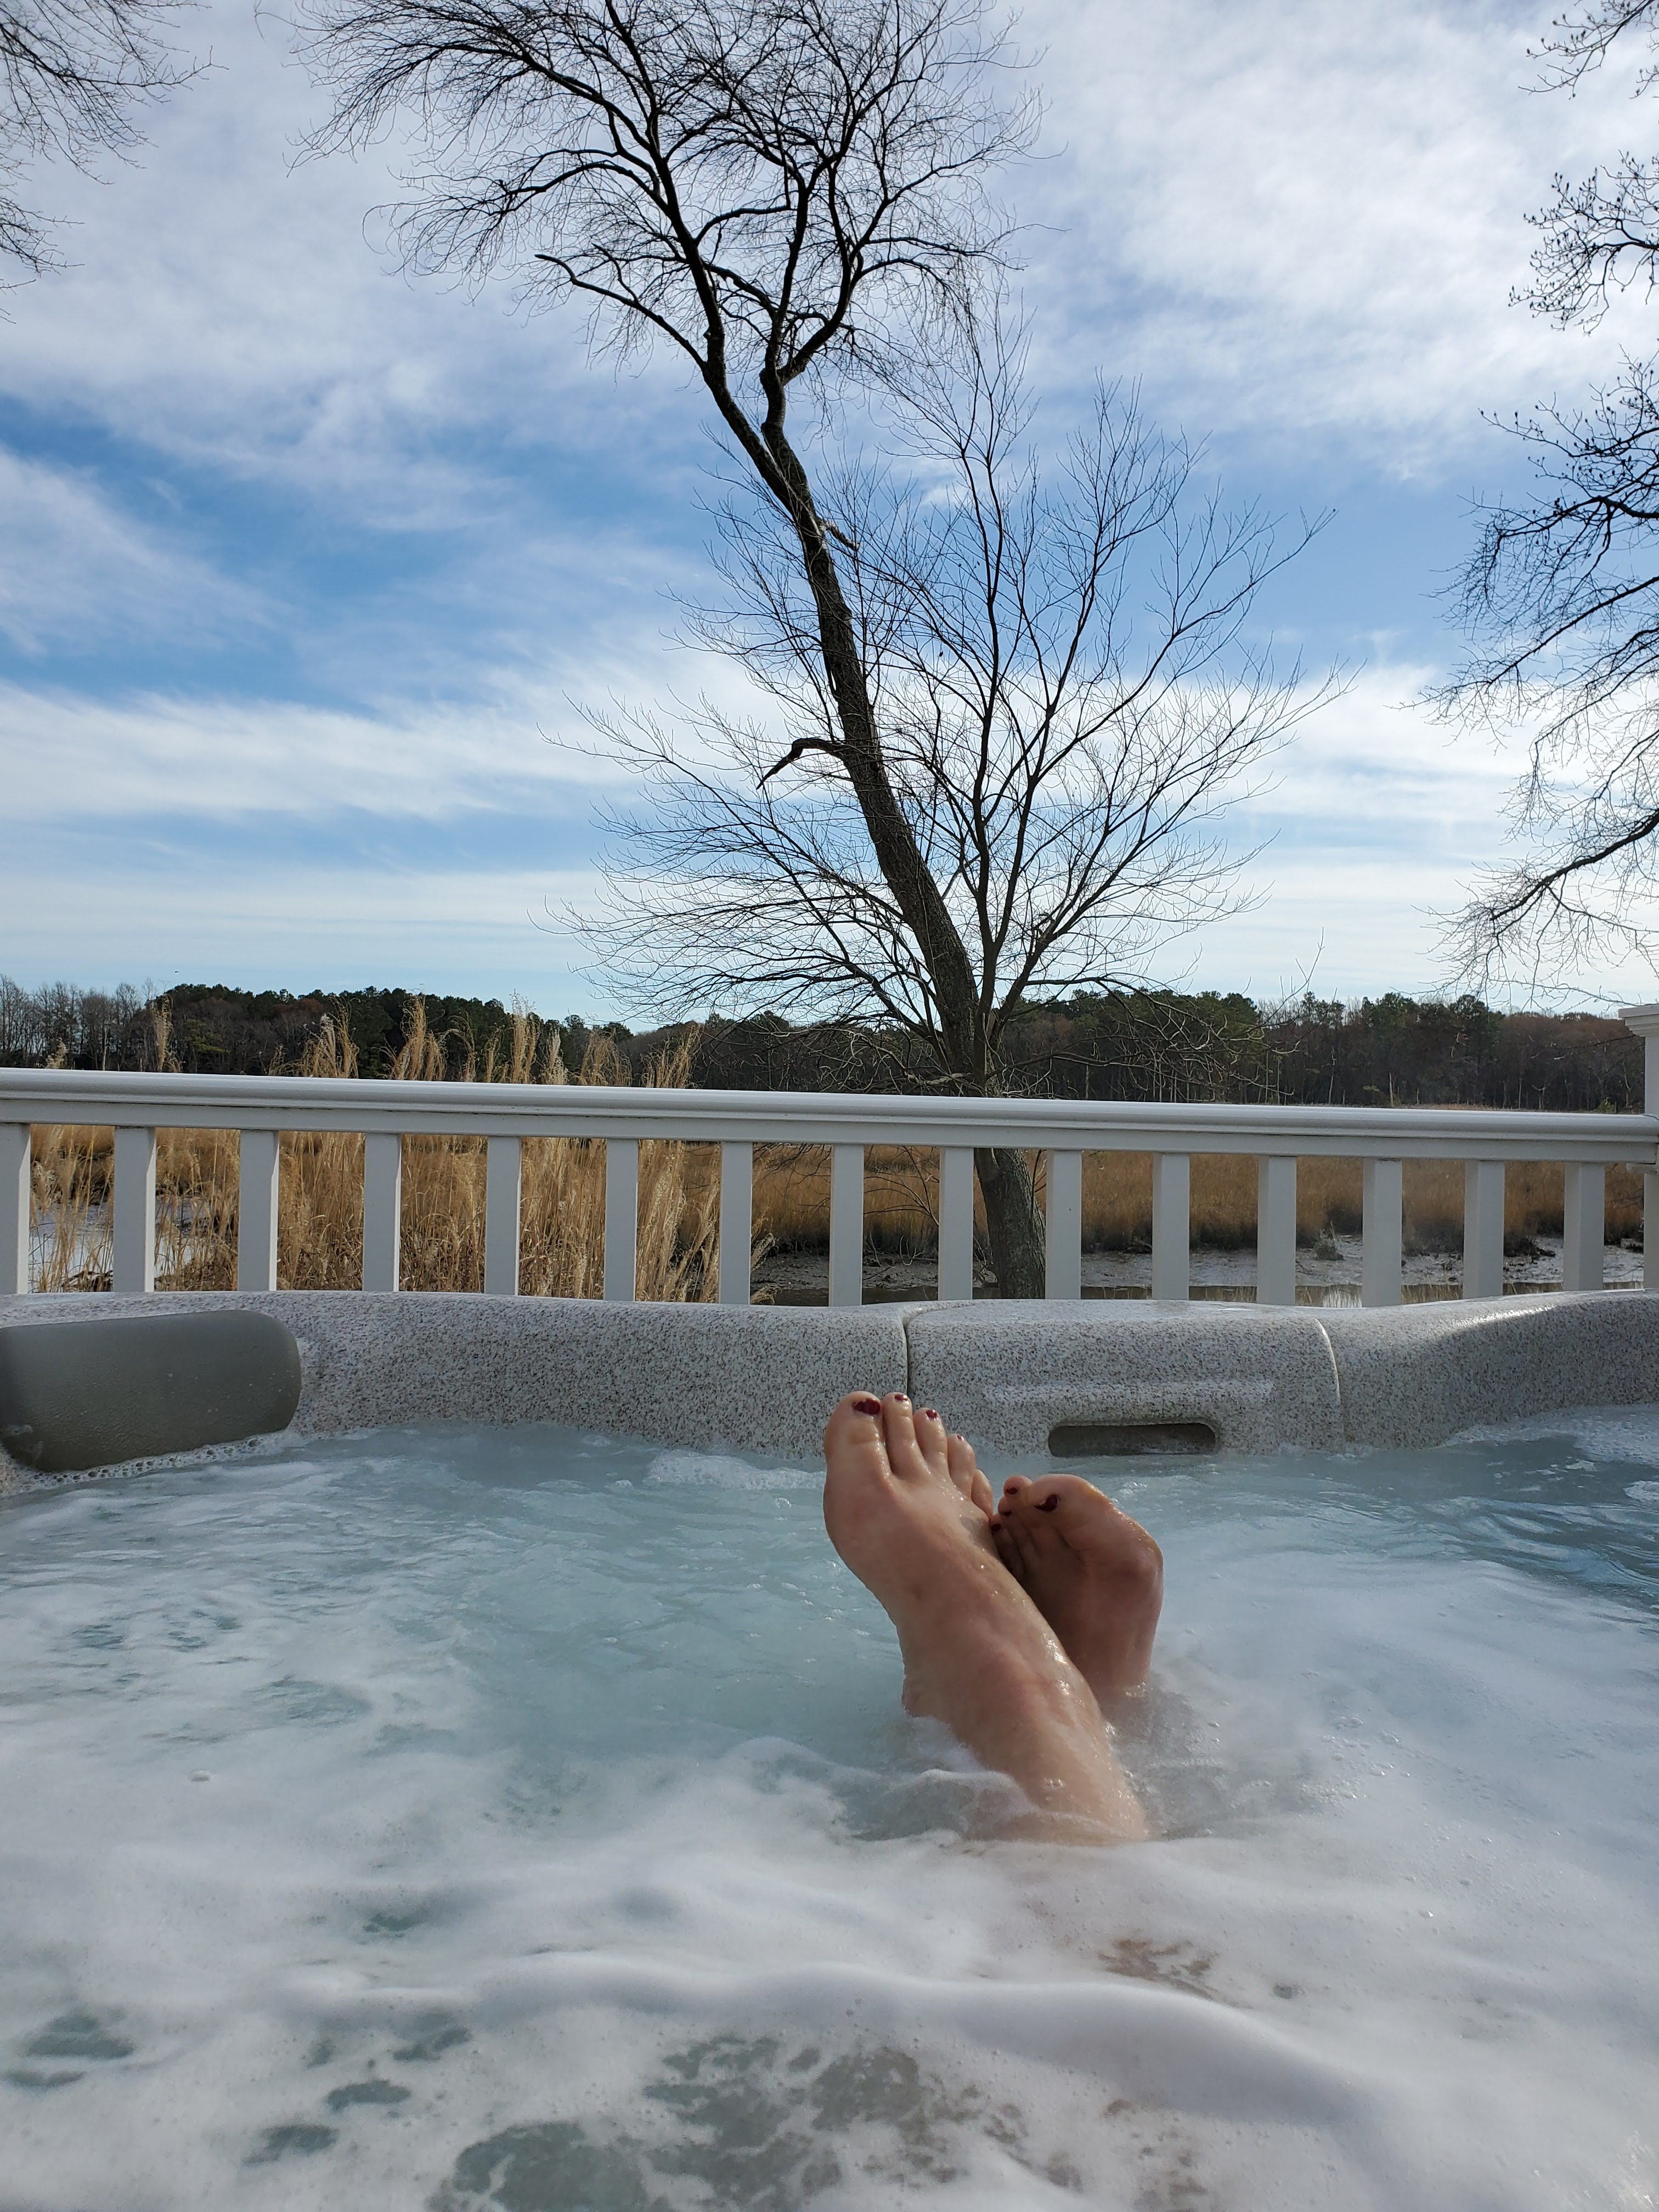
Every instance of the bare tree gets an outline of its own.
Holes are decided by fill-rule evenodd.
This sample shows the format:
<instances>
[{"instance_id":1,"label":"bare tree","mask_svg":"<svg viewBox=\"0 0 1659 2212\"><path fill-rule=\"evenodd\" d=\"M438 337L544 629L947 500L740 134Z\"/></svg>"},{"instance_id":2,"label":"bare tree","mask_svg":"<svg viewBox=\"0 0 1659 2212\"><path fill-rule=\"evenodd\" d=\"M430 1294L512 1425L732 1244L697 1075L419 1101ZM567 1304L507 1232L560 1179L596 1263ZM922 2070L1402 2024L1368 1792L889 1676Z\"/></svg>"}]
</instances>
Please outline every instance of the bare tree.
<instances>
[{"instance_id":1,"label":"bare tree","mask_svg":"<svg viewBox=\"0 0 1659 2212\"><path fill-rule=\"evenodd\" d=\"M1529 764L1512 801L1513 824L1533 848L1519 863L1488 876L1451 927L1461 968L1475 980L1504 967L1553 965L1598 951L1651 951L1646 909L1659 878L1659 362L1626 356L1619 376L1581 408L1546 407L1511 426L1534 462L1538 489L1529 502L1490 508L1458 596L1472 650L1456 680L1437 696L1446 713L1474 723L1526 732ZM1558 173L1550 204L1529 218L1540 235L1523 304L1561 328L1594 328L1620 290L1652 290L1659 273L1659 159L1629 153L1577 184ZM1659 0L1593 0L1558 22L1540 51L1544 85L1571 92L1628 33L1643 36L1659 54ZM1659 85L1658 60L1639 72L1638 94Z\"/></svg>"},{"instance_id":2,"label":"bare tree","mask_svg":"<svg viewBox=\"0 0 1659 2212\"><path fill-rule=\"evenodd\" d=\"M1007 235L986 180L1030 136L1030 105L1006 93L1009 49L976 0L311 0L310 62L336 97L318 147L362 145L402 117L422 149L399 232L411 266L511 275L532 303L570 298L591 307L593 339L618 349L661 343L691 364L769 514L734 539L734 568L763 586L745 659L801 719L784 760L747 756L758 814L732 817L730 857L783 887L766 905L769 955L721 980L767 992L771 1003L831 1002L858 988L905 1014L933 1043L941 1079L967 1091L997 1088L995 1003L1015 968L1048 977L1111 895L1088 888L1088 808L1104 790L1082 735L1043 729L1036 696L1021 701L1022 727L1043 769L1027 805L1024 842L1006 843L994 750L1016 689L996 670L978 831L945 821L927 787L918 727L885 714L920 713L924 619L910 602L927 526L916 515L862 556L856 481L827 499L811 467L827 406L851 377L910 382L939 331L959 325ZM1012 1152L979 1162L995 1262L1005 1290L1024 1295L1041 1285L1039 1242L1026 1163ZM990 968L967 936L957 860L981 837L985 901L1006 936ZM943 666L961 532L943 539L930 605ZM1030 655L1060 649L1041 625L1035 568L1021 683L1054 683L1063 672ZM959 700L938 686L940 711L961 722L988 671L963 667ZM683 813L681 853L696 868L704 830ZM781 840L770 853L743 839L771 820ZM847 949L838 982L824 966L824 944ZM676 975L683 988L700 963L689 941ZM1121 912L1146 868L1119 876ZM960 738L941 727L939 758L959 752ZM1103 850L1121 844L1124 822L1115 815ZM1164 736L1181 696L1166 684Z\"/></svg>"},{"instance_id":3,"label":"bare tree","mask_svg":"<svg viewBox=\"0 0 1659 2212\"><path fill-rule=\"evenodd\" d=\"M647 804L614 812L611 896L586 927L610 964L656 1006L874 1018L902 1056L903 1075L955 1093L993 1095L1012 1087L1008 1033L1033 997L1141 982L1154 950L1234 907L1239 865L1217 836L1217 813L1249 787L1294 721L1328 694L1275 676L1246 629L1261 582L1307 540L1304 527L1285 549L1258 513L1228 514L1195 482L1193 451L1148 428L1132 394L1102 387L1086 422L1047 468L1030 441L1019 353L995 331L908 357L896 424L917 433L908 467L851 465L820 485L838 519L841 562L890 787L973 979L965 1024L946 1006L950 969L894 896L840 761L841 732L810 596L765 504L732 502L722 514L726 598L697 622L699 638L742 661L766 703L748 720L704 705L673 726L640 713L599 717L611 748L641 773ZM1041 1287L1043 1259L1029 1170L1022 1154L984 1151L977 1161L999 1285L1026 1295Z\"/></svg>"},{"instance_id":4,"label":"bare tree","mask_svg":"<svg viewBox=\"0 0 1659 2212\"><path fill-rule=\"evenodd\" d=\"M13 196L12 185L30 161L55 155L85 170L100 152L127 153L141 141L132 109L176 88L195 72L168 42L166 33L191 0L0 0L0 257L35 275L55 260L46 219Z\"/></svg>"}]
</instances>

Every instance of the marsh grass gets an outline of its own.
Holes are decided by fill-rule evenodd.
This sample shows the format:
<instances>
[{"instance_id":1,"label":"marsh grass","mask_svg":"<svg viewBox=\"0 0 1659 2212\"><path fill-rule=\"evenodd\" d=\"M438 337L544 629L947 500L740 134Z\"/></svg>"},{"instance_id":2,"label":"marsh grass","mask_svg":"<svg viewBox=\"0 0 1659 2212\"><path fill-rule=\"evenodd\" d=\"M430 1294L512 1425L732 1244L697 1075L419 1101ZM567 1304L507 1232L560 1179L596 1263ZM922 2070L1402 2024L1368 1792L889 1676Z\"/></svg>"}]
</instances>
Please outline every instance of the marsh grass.
<instances>
[{"instance_id":1,"label":"marsh grass","mask_svg":"<svg viewBox=\"0 0 1659 2212\"><path fill-rule=\"evenodd\" d=\"M866 1227L867 1243L877 1251L907 1256L933 1249L937 1235L938 1174L936 1152L872 1146L866 1156ZM827 1243L830 1164L826 1147L777 1147L757 1158L756 1211L778 1249L815 1249ZM1093 1152L1084 1157L1084 1246L1091 1250L1150 1249L1152 1226L1152 1158L1149 1154ZM1257 1165L1252 1156L1198 1155L1191 1165L1191 1216L1194 1244L1225 1250L1253 1248L1256 1232ZM1407 1161L1403 1168L1405 1247L1409 1253L1462 1250L1465 1171L1460 1161ZM1297 1242L1312 1246L1327 1235L1358 1235L1362 1227L1363 1169L1358 1159L1308 1158L1297 1163ZM1526 1163L1510 1165L1505 1178L1505 1234L1511 1245L1562 1230L1564 1176L1559 1164ZM1611 1243L1641 1235L1643 1217L1642 1170L1620 1165L1607 1174L1606 1236ZM1045 1182L1041 1156L1034 1156L1040 1196ZM983 1231L983 1213L975 1198L975 1229Z\"/></svg>"},{"instance_id":2,"label":"marsh grass","mask_svg":"<svg viewBox=\"0 0 1659 2212\"><path fill-rule=\"evenodd\" d=\"M600 1139L526 1139L522 1152L520 1289L530 1295L598 1298L602 1290L605 1147ZM362 1280L363 1138L352 1133L283 1134L277 1280L282 1288L356 1288ZM43 1127L33 1129L31 1212L32 1279L37 1290L99 1290L110 1286L111 1129ZM228 1289L236 1281L238 1146L234 1132L167 1129L158 1133L157 1285L168 1289ZM401 1285L410 1290L480 1290L483 1273L485 1140L421 1135L404 1139ZM708 1302L717 1295L719 1146L663 1140L641 1145L637 1295L647 1300ZM828 1241L830 1161L825 1146L771 1146L756 1148L753 1260L771 1249L823 1249ZM936 1249L939 1160L934 1151L872 1146L866 1158L866 1239L876 1254L915 1258ZM520 1009L505 1044L460 1066L462 1079L489 1082L626 1085L629 1070L609 1036L592 1035L574 1073L564 1066L560 1031ZM1084 1243L1090 1250L1145 1250L1151 1243L1151 1156L1093 1152L1084 1159ZM1227 1250L1255 1243L1256 1165L1252 1158L1218 1155L1192 1159L1193 1242ZM1462 1250L1464 1173L1460 1163L1422 1160L1404 1166L1406 1249L1412 1253ZM1305 1245L1361 1230L1362 1169L1358 1161L1308 1158L1298 1164L1298 1241ZM1513 1249L1562 1227L1563 1172L1558 1164L1511 1165L1506 1176L1506 1241ZM342 1018L328 1018L289 1073L298 1078L357 1076L358 1057ZM417 1000L407 1039L391 1072L392 1080L442 1080L451 1040L433 1034ZM1642 1235L1642 1172L1619 1166L1607 1176L1607 1238L1615 1242ZM684 1087L696 1041L690 1035L644 1070L650 1086ZM155 1012L155 1065L170 1066L166 1008Z\"/></svg>"},{"instance_id":3,"label":"marsh grass","mask_svg":"<svg viewBox=\"0 0 1659 2212\"><path fill-rule=\"evenodd\" d=\"M95 1290L109 1287L111 1260L107 1207L112 1129L36 1126L31 1134L31 1269L33 1288L45 1291Z\"/></svg>"},{"instance_id":4,"label":"marsh grass","mask_svg":"<svg viewBox=\"0 0 1659 2212\"><path fill-rule=\"evenodd\" d=\"M282 1288L356 1288L362 1280L363 1139L357 1133L288 1132L282 1137L277 1281ZM520 1285L527 1294L598 1297L602 1289L605 1148L601 1139L528 1139L522 1154ZM108 1217L113 1132L44 1126L34 1128L32 1152L32 1283L41 1291L108 1289L112 1270ZM156 1281L162 1289L232 1288L236 1276L238 1146L234 1132L167 1130L158 1133ZM478 1290L483 1283L486 1150L483 1139L410 1136L404 1140L401 1285L410 1290ZM719 1184L716 1148L662 1139L641 1146L638 1291L643 1299L708 1302L716 1295ZM562 1065L558 1030L519 1012L505 1048L461 1066L464 1080L626 1085L629 1074L611 1038L593 1036L574 1076ZM296 1064L276 1071L303 1078L358 1075L357 1055L343 1022L328 1018ZM392 1080L441 1080L446 1040L433 1036L417 1004L408 1038L391 1072ZM648 1085L684 1085L695 1040L687 1038L647 1068ZM165 1022L157 1036L156 1064L168 1066Z\"/></svg>"}]
</instances>

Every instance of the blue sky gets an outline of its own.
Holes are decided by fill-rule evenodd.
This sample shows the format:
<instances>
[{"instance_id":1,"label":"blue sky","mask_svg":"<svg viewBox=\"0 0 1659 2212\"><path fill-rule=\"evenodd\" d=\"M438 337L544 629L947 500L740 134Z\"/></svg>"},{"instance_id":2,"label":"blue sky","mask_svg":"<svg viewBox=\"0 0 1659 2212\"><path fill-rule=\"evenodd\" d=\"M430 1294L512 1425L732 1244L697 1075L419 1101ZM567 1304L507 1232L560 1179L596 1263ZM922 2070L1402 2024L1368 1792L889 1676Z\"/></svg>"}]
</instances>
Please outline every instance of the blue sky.
<instances>
[{"instance_id":1,"label":"blue sky","mask_svg":"<svg viewBox=\"0 0 1659 2212\"><path fill-rule=\"evenodd\" d=\"M577 321L393 274L374 248L372 210L391 195L395 147L363 161L295 166L292 150L316 103L276 21L220 5L192 27L216 66L157 117L148 149L100 184L43 169L34 197L69 215L70 270L10 295L0 349L0 969L27 982L211 980L300 988L382 981L527 999L548 1012L607 1005L548 910L590 896L605 765L558 749L581 700L664 702L732 679L673 645L672 593L704 574L699 494L714 454L702 405L667 363L623 375L586 359ZM1349 995L1439 981L1434 916L1502 847L1512 762L1442 730L1413 702L1456 653L1436 595L1471 543L1470 498L1503 489L1516 456L1489 422L1604 375L1653 312L1629 301L1595 337L1551 332L1508 302L1551 172L1579 170L1659 125L1613 75L1571 100L1532 93L1526 50L1550 9L1461 0L1040 0L1021 24L1049 105L1041 158L1014 178L1045 420L1060 423L1094 369L1138 380L1154 416L1201 438L1233 496L1335 514L1316 550L1274 586L1267 613L1288 649L1354 669L1347 695L1310 721L1235 831L1254 846L1255 910L1168 952L1164 973L1197 986ZM1637 969L1567 978L1569 1001L1658 994L1651 974Z\"/></svg>"}]
</instances>

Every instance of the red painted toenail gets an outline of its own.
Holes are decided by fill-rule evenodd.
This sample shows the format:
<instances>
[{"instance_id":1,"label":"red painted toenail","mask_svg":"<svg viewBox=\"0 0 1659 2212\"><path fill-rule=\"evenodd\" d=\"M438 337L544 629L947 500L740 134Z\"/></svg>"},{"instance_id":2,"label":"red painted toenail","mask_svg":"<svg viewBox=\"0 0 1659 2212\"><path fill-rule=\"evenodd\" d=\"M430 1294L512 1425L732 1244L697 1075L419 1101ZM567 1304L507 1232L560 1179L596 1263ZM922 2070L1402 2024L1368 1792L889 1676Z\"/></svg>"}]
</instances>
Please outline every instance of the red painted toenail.
<instances>
[{"instance_id":1,"label":"red painted toenail","mask_svg":"<svg viewBox=\"0 0 1659 2212\"><path fill-rule=\"evenodd\" d=\"M878 1415L881 1410L879 1401L868 1397L862 1397L853 1401L853 1410L860 1414L871 1416Z\"/></svg>"},{"instance_id":2,"label":"red painted toenail","mask_svg":"<svg viewBox=\"0 0 1659 2212\"><path fill-rule=\"evenodd\" d=\"M1036 1501L1037 1510L1048 1512L1056 1510L1060 1502L1058 1497L1052 1496L1047 1498Z\"/></svg>"},{"instance_id":3,"label":"red painted toenail","mask_svg":"<svg viewBox=\"0 0 1659 2212\"><path fill-rule=\"evenodd\" d=\"M936 1419L939 1418L936 1410L932 1408L925 1408L923 1412L923 1418Z\"/></svg>"}]
</instances>

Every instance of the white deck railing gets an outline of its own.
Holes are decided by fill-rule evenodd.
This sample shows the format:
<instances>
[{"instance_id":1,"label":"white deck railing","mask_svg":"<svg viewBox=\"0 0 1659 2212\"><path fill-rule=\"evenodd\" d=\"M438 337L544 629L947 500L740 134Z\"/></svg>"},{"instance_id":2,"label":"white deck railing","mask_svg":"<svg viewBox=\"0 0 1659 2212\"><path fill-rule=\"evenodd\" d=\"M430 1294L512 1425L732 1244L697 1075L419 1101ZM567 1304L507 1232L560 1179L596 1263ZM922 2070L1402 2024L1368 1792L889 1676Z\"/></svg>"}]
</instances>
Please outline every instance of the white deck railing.
<instances>
[{"instance_id":1,"label":"white deck railing","mask_svg":"<svg viewBox=\"0 0 1659 2212\"><path fill-rule=\"evenodd\" d=\"M604 1297L635 1297L639 1143L658 1138L720 1146L719 1298L750 1302L753 1146L770 1143L825 1145L831 1149L830 1303L856 1306L862 1298L865 1152L870 1146L939 1149L939 1297L973 1296L974 1148L1005 1145L1047 1153L1046 1296L1069 1300L1082 1296L1082 1163L1085 1152L1150 1152L1153 1160L1152 1295L1184 1299L1188 1289L1189 1160L1194 1153L1253 1156L1259 1161L1257 1301L1282 1306L1295 1303L1297 1157L1358 1158L1364 1164L1362 1302L1383 1306L1401 1297L1402 1162L1422 1158L1465 1162L1464 1297L1502 1292L1505 1166L1511 1162L1560 1162L1565 1170L1563 1285L1576 1291L1602 1288L1606 1168L1631 1164L1646 1171L1644 1286L1659 1289L1659 1006L1626 1009L1626 1018L1647 1039L1649 1112L1638 1115L1285 1106L1177 1105L95 1073L0 1069L0 1292L27 1291L31 1125L113 1126L112 1288L125 1291L154 1288L158 1128L236 1129L240 1137L238 1288L275 1289L281 1133L335 1130L365 1135L362 1287L398 1290L403 1136L427 1133L487 1139L484 1291L509 1296L519 1290L520 1144L527 1138L580 1137L606 1141Z\"/></svg>"}]
</instances>

